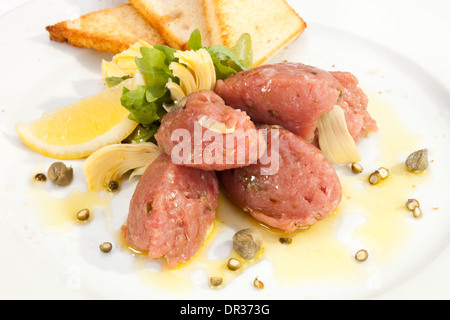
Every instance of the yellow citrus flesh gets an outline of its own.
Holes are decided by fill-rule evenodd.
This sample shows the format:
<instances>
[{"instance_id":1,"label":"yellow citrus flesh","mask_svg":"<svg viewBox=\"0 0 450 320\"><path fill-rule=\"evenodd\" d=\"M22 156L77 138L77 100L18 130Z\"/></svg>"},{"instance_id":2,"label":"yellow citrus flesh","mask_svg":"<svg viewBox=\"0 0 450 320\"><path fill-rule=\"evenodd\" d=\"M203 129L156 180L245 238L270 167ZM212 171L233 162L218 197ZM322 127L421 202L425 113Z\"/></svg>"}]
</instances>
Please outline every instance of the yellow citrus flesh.
<instances>
[{"instance_id":1,"label":"yellow citrus flesh","mask_svg":"<svg viewBox=\"0 0 450 320\"><path fill-rule=\"evenodd\" d=\"M128 118L129 111L122 106L120 102L123 86L134 89L135 85L133 79L129 79L114 87L105 89L98 94L78 101L68 106L60 108L45 114L38 120L28 123L18 123L15 128L20 138L32 149L46 156L59 159L73 159L85 157L103 146L120 142L128 136L136 127L137 123Z\"/></svg>"}]
</instances>

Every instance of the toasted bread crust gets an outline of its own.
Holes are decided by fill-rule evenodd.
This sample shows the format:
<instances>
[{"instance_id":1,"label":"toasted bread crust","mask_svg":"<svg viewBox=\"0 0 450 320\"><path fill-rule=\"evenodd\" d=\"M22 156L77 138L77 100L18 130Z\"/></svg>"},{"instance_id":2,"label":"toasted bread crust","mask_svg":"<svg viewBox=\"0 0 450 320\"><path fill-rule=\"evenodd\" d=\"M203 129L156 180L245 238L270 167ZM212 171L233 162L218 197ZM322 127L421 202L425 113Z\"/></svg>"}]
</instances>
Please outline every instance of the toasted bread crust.
<instances>
[{"instance_id":1,"label":"toasted bread crust","mask_svg":"<svg viewBox=\"0 0 450 320\"><path fill-rule=\"evenodd\" d=\"M93 48L101 52L109 52L115 54L119 53L127 49L140 39L144 40L151 44L165 44L162 38L134 8L131 4L126 4L114 8L101 10L87 14L73 21L64 21L45 28L49 32L51 41L66 42L74 46L82 48ZM109 25L114 22L118 25ZM134 28L128 28L131 24Z\"/></svg>"},{"instance_id":2,"label":"toasted bread crust","mask_svg":"<svg viewBox=\"0 0 450 320\"><path fill-rule=\"evenodd\" d=\"M50 35L51 41L66 42L74 46L84 48L93 48L101 52L109 52L115 54L122 52L141 39L151 44L167 44L176 49L181 50L189 50L187 42L189 30L195 27L201 26L203 42L205 46L219 44L232 47L243 32L251 33L254 50L254 67L258 66L264 63L300 36L306 27L306 23L288 4L285 0L262 1L250 0L243 2L239 0L200 0L201 5L197 9L199 0L192 2L190 8L186 3L170 2L159 2L155 0L129 0L132 4L125 4L112 8L92 12L72 21L63 21L46 28Z\"/></svg>"},{"instance_id":3,"label":"toasted bread crust","mask_svg":"<svg viewBox=\"0 0 450 320\"><path fill-rule=\"evenodd\" d=\"M73 46L81 48L92 48L100 52L109 52L115 54L119 53L127 49L134 43L129 39L106 39L101 35L95 34L81 30L72 29L67 26L67 22L64 21L54 25L46 27L46 29L50 34L50 39L59 42L66 42Z\"/></svg>"},{"instance_id":4,"label":"toasted bread crust","mask_svg":"<svg viewBox=\"0 0 450 320\"><path fill-rule=\"evenodd\" d=\"M207 2L207 0L203 0L203 5L206 16L206 22L209 35L210 35L211 43L215 45L222 44L224 43L221 34L220 30L224 30L223 22L225 20L221 18L221 13L214 9L217 7L217 0L209 0L210 3Z\"/></svg>"},{"instance_id":5,"label":"toasted bread crust","mask_svg":"<svg viewBox=\"0 0 450 320\"><path fill-rule=\"evenodd\" d=\"M175 49L183 49L183 41L175 35L169 32L165 26L169 24L171 20L169 16L163 16L156 14L155 10L148 4L144 4L142 1L134 0L128 0L136 9L147 21L153 28L159 32L159 33L169 46Z\"/></svg>"},{"instance_id":6,"label":"toasted bread crust","mask_svg":"<svg viewBox=\"0 0 450 320\"><path fill-rule=\"evenodd\" d=\"M192 9L195 13L196 16L202 17L202 21L197 21L197 25L187 24L189 19L185 19L179 16L190 14L187 12L181 12L181 14L173 14L169 9L174 9L173 11L181 10L180 8L172 8L162 1L162 6L166 5L165 12L161 12L161 8L159 11L152 3L152 1L140 0L129 0L130 3L136 8L139 13L141 13L151 26L160 33L168 45L175 49L181 50L185 50L189 49L187 44L189 36L181 33L186 33L186 30L198 27L202 33L203 45L210 45L209 36L205 31L206 27L201 27L206 24L204 14L203 7L200 2L198 6L192 2Z\"/></svg>"},{"instance_id":7,"label":"toasted bread crust","mask_svg":"<svg viewBox=\"0 0 450 320\"><path fill-rule=\"evenodd\" d=\"M239 11L245 3L240 6L233 6L233 1L215 0L203 0L203 4L206 15L206 20L212 43L224 45L231 48L242 32L248 32L251 34L255 51L259 51L261 56L255 55L253 67L259 66L274 56L277 52L291 43L300 36L306 27L306 23L288 4L285 0L274 1L271 5L281 10L284 15L279 17L274 26L284 30L281 36L277 33L263 32L260 27L266 21L251 21L252 17L248 17L248 23L234 24L236 20L235 14L239 15ZM270 10L274 8L269 8L264 13L265 7L250 7L251 3L247 8L274 17ZM288 28L280 28L281 24L288 23L287 20L296 26L289 31Z\"/></svg>"}]
</instances>

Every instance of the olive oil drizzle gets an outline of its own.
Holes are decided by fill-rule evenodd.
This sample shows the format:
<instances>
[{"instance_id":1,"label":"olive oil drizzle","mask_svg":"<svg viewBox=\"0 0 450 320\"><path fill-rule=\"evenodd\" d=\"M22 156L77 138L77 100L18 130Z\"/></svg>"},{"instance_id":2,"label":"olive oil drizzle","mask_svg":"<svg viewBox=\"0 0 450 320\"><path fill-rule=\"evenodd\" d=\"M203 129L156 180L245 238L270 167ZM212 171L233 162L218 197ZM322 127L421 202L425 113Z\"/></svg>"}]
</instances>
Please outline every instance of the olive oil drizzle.
<instances>
[{"instance_id":1,"label":"olive oil drizzle","mask_svg":"<svg viewBox=\"0 0 450 320\"><path fill-rule=\"evenodd\" d=\"M111 195L103 192L83 191L75 189L70 191L67 196L60 198L53 195L44 188L34 188L30 194L30 199L33 206L37 208L38 215L38 219L42 229L61 233L70 232L72 227L88 224L93 220L97 211L100 210L104 213L106 217L105 221L111 220L107 217L111 212ZM78 219L77 215L80 211L85 209L89 209L89 218L85 220Z\"/></svg>"},{"instance_id":2,"label":"olive oil drizzle","mask_svg":"<svg viewBox=\"0 0 450 320\"><path fill-rule=\"evenodd\" d=\"M264 260L271 262L275 280L283 285L289 286L316 281L357 281L365 276L365 268L371 264L381 265L393 256L407 241L410 234L407 221L411 216L405 207L405 203L411 193L428 179L426 172L419 174L412 173L405 169L401 156L416 150L420 146L421 138L403 125L401 119L390 106L375 94L369 94L369 112L377 120L379 132L370 134L377 135L379 155L376 160L377 166L368 169L363 155L364 172L353 173L351 167L338 166L337 170L343 189L343 199L337 210L327 218L309 227L302 228L292 233L286 233L260 223L238 208L221 193L215 221L212 231L199 251L193 259L173 270L168 269L163 259L149 260L146 253L131 247L122 239L120 232L116 230L118 248L135 257L135 269L145 283L169 293L182 295L190 292L198 286L209 286L214 290L223 288L231 283L245 271L251 272L253 266ZM44 189L38 189L33 192L41 213L42 225L46 227L59 227L81 222L76 221L76 213L83 208L74 204L85 203L85 207L98 205L110 208L111 194L106 196L95 193L73 191L66 199L56 199L47 194ZM231 247L231 238L236 231L247 227L258 228L263 236L263 246L256 258L247 261L238 255ZM360 215L362 222L340 240L339 230L345 222L345 217L351 214ZM368 181L369 174L381 166L389 169L390 175L373 186ZM369 254L367 261L357 262L354 257L356 252L364 248ZM234 271L227 268L227 263L230 258L235 258L242 262L242 266ZM208 281L212 277L222 278L222 284L213 288ZM290 238L289 244L280 242L280 238Z\"/></svg>"}]
</instances>

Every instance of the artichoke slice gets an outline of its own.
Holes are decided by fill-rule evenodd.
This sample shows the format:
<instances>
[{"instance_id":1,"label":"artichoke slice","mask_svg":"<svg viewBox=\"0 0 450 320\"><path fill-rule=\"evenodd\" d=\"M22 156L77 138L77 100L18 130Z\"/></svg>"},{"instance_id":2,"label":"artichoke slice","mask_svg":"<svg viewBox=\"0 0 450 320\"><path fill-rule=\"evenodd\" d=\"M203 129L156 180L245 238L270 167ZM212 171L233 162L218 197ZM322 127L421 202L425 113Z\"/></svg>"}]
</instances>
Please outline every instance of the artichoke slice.
<instances>
[{"instance_id":1,"label":"artichoke slice","mask_svg":"<svg viewBox=\"0 0 450 320\"><path fill-rule=\"evenodd\" d=\"M89 190L94 191L100 191L106 189L111 181L118 181L126 173L131 170L130 180L136 176L142 175L147 167L162 153L162 149L155 144L148 142L143 143L125 144L112 144L99 149L90 155L85 161L83 165L83 169Z\"/></svg>"},{"instance_id":2,"label":"artichoke slice","mask_svg":"<svg viewBox=\"0 0 450 320\"><path fill-rule=\"evenodd\" d=\"M169 69L172 71L174 76L180 79L180 85L174 82L168 82L167 87L171 93L171 97L173 101L178 101L192 93L203 90L213 90L216 83L216 75L214 65L211 57L205 49L202 48L197 51L178 51L173 55L180 60L177 62L173 62L169 65Z\"/></svg>"},{"instance_id":3,"label":"artichoke slice","mask_svg":"<svg viewBox=\"0 0 450 320\"><path fill-rule=\"evenodd\" d=\"M349 164L359 162L361 158L355 142L353 138L350 134L347 128L344 112L340 106L335 105L331 111L324 114L319 118L317 127L318 129L318 136L320 149L330 162L336 164Z\"/></svg>"}]
</instances>

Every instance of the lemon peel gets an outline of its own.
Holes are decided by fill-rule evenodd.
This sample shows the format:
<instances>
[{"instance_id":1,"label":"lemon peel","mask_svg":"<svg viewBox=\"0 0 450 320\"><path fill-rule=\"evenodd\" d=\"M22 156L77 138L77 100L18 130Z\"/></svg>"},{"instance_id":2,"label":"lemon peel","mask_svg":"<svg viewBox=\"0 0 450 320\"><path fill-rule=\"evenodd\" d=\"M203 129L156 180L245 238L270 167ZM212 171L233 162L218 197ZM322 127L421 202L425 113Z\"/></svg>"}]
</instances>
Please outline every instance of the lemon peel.
<instances>
[{"instance_id":1,"label":"lemon peel","mask_svg":"<svg viewBox=\"0 0 450 320\"><path fill-rule=\"evenodd\" d=\"M96 95L82 99L70 105L57 108L50 112L44 113L41 118L27 123L21 122L16 124L15 128L22 141L32 149L46 156L58 159L74 159L86 157L103 146L120 142L133 132L137 125L135 121L128 119L130 112L121 105L121 99L123 86L132 89L136 88L142 80L131 78L114 87L105 89Z\"/></svg>"}]
</instances>

